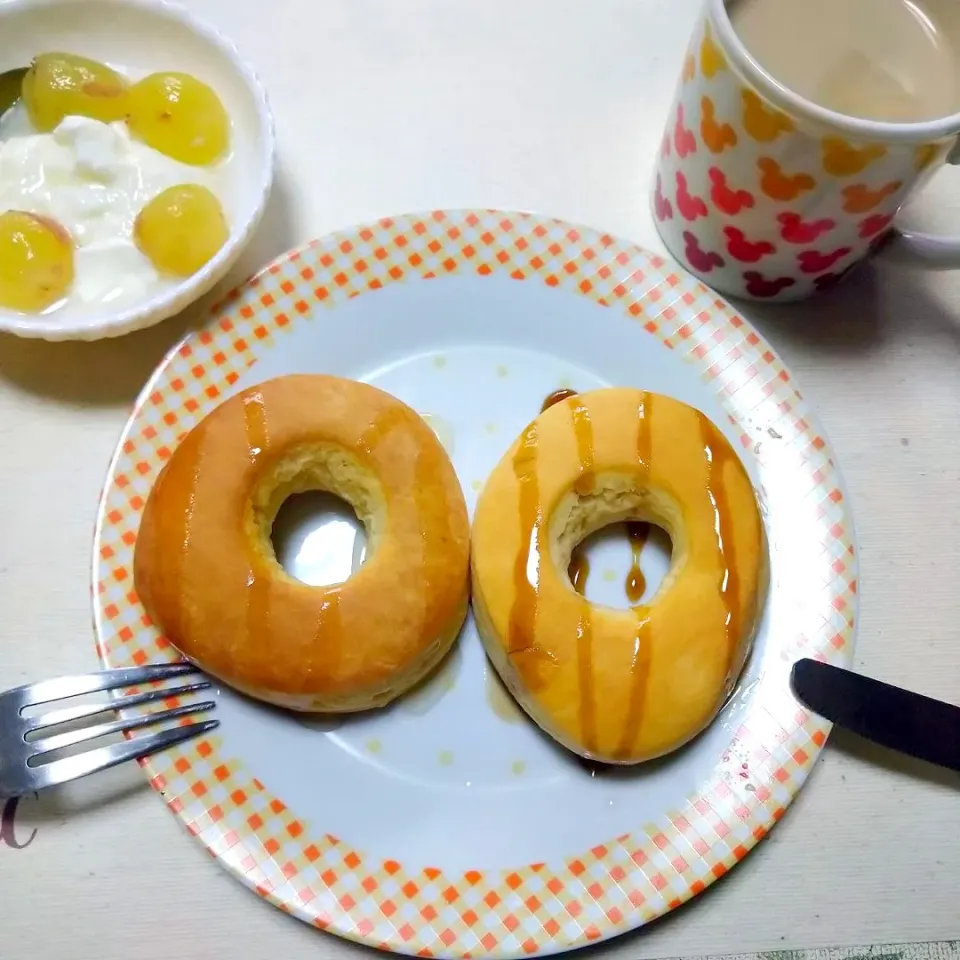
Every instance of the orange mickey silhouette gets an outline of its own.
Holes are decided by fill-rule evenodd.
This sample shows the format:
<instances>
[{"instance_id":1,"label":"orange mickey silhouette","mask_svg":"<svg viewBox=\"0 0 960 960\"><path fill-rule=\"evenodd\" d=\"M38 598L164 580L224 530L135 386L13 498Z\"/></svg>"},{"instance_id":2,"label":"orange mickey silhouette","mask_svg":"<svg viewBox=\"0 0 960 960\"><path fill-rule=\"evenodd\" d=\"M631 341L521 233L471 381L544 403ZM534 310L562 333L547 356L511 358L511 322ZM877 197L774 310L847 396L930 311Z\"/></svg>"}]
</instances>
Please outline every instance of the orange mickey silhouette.
<instances>
[{"instance_id":1,"label":"orange mickey silhouette","mask_svg":"<svg viewBox=\"0 0 960 960\"><path fill-rule=\"evenodd\" d=\"M685 59L682 74L682 78L683 82L688 82L694 79L696 71L696 60L693 54L688 54Z\"/></svg>"},{"instance_id":2,"label":"orange mickey silhouette","mask_svg":"<svg viewBox=\"0 0 960 960\"><path fill-rule=\"evenodd\" d=\"M877 189L873 190L862 184L853 185L843 189L844 202L843 207L845 212L857 214L864 213L871 211L886 199L896 193L902 186L902 181L892 181Z\"/></svg>"},{"instance_id":3,"label":"orange mickey silhouette","mask_svg":"<svg viewBox=\"0 0 960 960\"><path fill-rule=\"evenodd\" d=\"M701 70L707 79L711 79L721 70L726 69L726 61L720 49L713 40L708 29L701 44L700 59Z\"/></svg>"},{"instance_id":4,"label":"orange mickey silhouette","mask_svg":"<svg viewBox=\"0 0 960 960\"><path fill-rule=\"evenodd\" d=\"M715 154L722 153L727 146L734 147L737 142L737 135L730 123L720 123L716 120L714 104L710 97L704 96L701 101L701 133L703 141L711 152Z\"/></svg>"},{"instance_id":5,"label":"orange mickey silhouette","mask_svg":"<svg viewBox=\"0 0 960 960\"><path fill-rule=\"evenodd\" d=\"M816 185L815 179L808 174L804 173L789 175L784 172L777 161L769 157L762 157L756 162L762 174L760 184L762 191L771 199L782 201L791 201L804 192L814 189Z\"/></svg>"},{"instance_id":6,"label":"orange mickey silhouette","mask_svg":"<svg viewBox=\"0 0 960 960\"><path fill-rule=\"evenodd\" d=\"M822 162L825 171L835 176L851 176L861 172L872 162L885 156L887 152L885 146L874 144L860 148L854 147L841 138L829 137L822 140Z\"/></svg>"},{"instance_id":7,"label":"orange mickey silhouette","mask_svg":"<svg viewBox=\"0 0 960 960\"><path fill-rule=\"evenodd\" d=\"M744 112L743 116L744 126L750 136L759 142L770 142L776 139L781 133L791 132L795 129L792 122L785 114L773 109L769 109L757 94L745 88L742 92Z\"/></svg>"}]
</instances>

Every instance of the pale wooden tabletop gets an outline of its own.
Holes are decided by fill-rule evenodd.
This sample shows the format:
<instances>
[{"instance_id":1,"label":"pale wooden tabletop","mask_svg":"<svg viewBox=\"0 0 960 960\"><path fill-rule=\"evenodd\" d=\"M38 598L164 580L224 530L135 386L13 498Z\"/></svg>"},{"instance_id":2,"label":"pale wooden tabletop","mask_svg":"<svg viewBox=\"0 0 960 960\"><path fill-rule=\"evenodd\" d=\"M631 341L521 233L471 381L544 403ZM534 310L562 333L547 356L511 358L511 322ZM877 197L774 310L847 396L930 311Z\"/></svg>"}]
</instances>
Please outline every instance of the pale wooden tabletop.
<instances>
[{"instance_id":1,"label":"pale wooden tabletop","mask_svg":"<svg viewBox=\"0 0 960 960\"><path fill-rule=\"evenodd\" d=\"M489 0L481 5L463 0L272 0L191 0L191 6L230 33L261 74L272 96L279 131L280 179L264 226L243 264L247 270L309 236L388 213L447 206L498 206L536 210L603 228L660 249L647 212L646 185L661 125L699 0ZM856 665L866 672L950 700L960 688L957 572L960 562L960 273L889 272L877 267L802 308L744 312L762 326L818 410L845 472L859 536L862 604ZM803 794L767 840L713 890L643 933L599 948L617 956L683 956L960 938L956 893L960 867L960 792L956 778L887 755L836 733ZM0 959L168 958L339 958L362 950L297 924L241 888L193 843L132 766L22 804L0 833ZM0 610L0 687L95 666L90 619L90 551L94 516L105 468L129 407L154 365L188 325L182 319L118 341L83 346L0 340ZM918 220L945 230L960 228L955 178L945 171L913 213ZM908 949L908 958L948 957L950 946Z\"/></svg>"}]
</instances>

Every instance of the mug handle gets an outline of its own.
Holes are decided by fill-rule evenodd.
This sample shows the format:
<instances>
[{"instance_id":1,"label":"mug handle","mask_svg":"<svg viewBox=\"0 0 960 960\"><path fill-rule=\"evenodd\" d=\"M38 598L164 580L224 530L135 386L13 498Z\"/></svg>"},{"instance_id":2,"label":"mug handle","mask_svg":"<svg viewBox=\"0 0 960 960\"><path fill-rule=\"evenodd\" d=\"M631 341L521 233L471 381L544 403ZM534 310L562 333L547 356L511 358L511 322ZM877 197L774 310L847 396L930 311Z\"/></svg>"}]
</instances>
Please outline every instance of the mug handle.
<instances>
[{"instance_id":1,"label":"mug handle","mask_svg":"<svg viewBox=\"0 0 960 960\"><path fill-rule=\"evenodd\" d=\"M936 270L943 270L960 268L960 235L937 235L899 228L895 224L888 241L879 248L876 255L881 261L895 265L919 266ZM946 159L946 163L954 165L960 164L960 140L957 140Z\"/></svg>"}]
</instances>

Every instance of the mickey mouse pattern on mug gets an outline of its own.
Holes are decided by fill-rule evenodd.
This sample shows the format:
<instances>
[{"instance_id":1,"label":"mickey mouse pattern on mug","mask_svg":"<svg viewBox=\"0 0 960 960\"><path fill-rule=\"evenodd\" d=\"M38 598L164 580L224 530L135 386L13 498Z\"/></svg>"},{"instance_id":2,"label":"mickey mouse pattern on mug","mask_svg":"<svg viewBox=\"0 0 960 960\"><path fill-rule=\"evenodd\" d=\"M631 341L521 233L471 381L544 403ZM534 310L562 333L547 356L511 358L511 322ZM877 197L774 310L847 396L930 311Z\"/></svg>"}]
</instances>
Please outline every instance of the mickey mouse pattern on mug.
<instances>
[{"instance_id":1,"label":"mickey mouse pattern on mug","mask_svg":"<svg viewBox=\"0 0 960 960\"><path fill-rule=\"evenodd\" d=\"M947 148L943 145L857 143L806 126L769 104L734 72L713 36L708 18L694 35L660 148L651 206L665 244L689 270L709 284L729 294L768 299L798 299L837 282L884 239L906 194L917 186L917 173L931 169Z\"/></svg>"}]
</instances>

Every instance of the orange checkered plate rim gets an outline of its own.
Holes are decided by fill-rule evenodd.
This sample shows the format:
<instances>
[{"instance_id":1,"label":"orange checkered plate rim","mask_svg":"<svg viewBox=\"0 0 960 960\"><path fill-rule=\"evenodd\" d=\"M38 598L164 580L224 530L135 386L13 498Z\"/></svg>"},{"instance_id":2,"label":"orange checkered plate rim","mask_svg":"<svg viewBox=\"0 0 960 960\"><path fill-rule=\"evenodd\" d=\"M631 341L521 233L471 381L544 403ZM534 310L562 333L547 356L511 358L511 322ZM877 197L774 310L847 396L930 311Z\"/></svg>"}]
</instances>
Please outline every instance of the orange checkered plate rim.
<instances>
[{"instance_id":1,"label":"orange checkered plate rim","mask_svg":"<svg viewBox=\"0 0 960 960\"><path fill-rule=\"evenodd\" d=\"M700 283L633 244L596 231L529 214L466 210L393 217L325 237L279 258L216 306L207 325L171 351L138 399L109 469L98 515L93 562L93 593L98 655L108 667L175 659L177 653L152 625L132 589L132 559L140 517L149 488L179 439L230 392L243 374L299 324L323 322L340 304L389 285L456 276L498 276L558 288L617 312L666 351L673 351L715 392L758 469L770 516L782 515L813 544L796 598L782 602L775 622L777 657L784 677L794 659L807 655L845 665L852 656L856 609L856 561L851 518L830 448L789 374L766 341L726 303ZM769 696L759 689L732 736L724 762L676 807L625 835L599 838L597 844L551 862L455 873L383 859L302 819L223 747L219 734L168 751L142 763L151 783L186 827L224 867L272 904L317 927L376 947L423 956L519 956L565 950L634 929L684 903L728 871L771 829L802 785L826 739L829 725L786 696ZM750 431L762 422L764 444Z\"/></svg>"}]
</instances>

